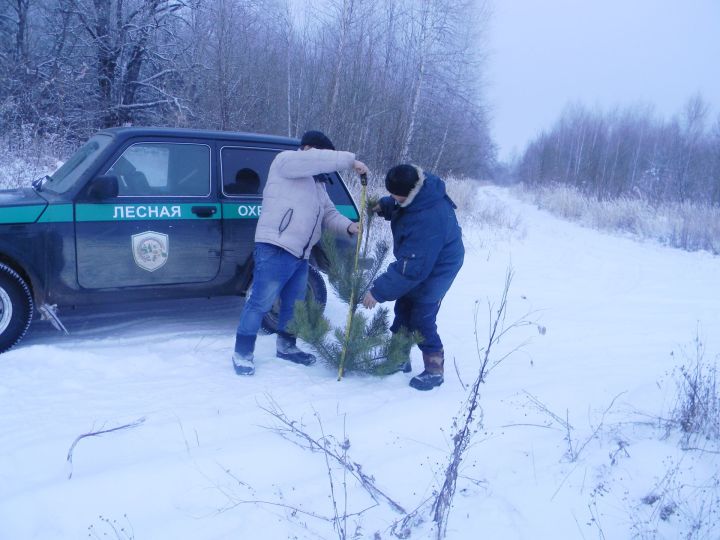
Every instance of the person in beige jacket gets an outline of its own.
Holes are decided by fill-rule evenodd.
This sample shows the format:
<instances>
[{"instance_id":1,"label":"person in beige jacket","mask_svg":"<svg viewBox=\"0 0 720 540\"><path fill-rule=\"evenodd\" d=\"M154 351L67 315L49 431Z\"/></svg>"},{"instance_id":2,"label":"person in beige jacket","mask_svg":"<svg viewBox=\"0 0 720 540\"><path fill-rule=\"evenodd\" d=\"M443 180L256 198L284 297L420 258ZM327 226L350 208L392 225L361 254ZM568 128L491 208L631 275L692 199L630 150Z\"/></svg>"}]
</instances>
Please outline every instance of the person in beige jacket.
<instances>
[{"instance_id":1,"label":"person in beige jacket","mask_svg":"<svg viewBox=\"0 0 720 540\"><path fill-rule=\"evenodd\" d=\"M264 316L279 297L281 301L277 339L277 357L308 366L315 362L315 356L298 349L295 336L287 332L287 326L292 318L295 302L304 298L307 285L308 259L313 247L320 239L323 227L340 234L357 235L358 225L338 212L328 195L324 183L315 180L315 175L353 168L360 174L367 174L368 168L350 152L336 151L328 137L320 131L308 131L302 137L298 151L285 151L278 154L271 165L263 195L262 209L255 235L254 267L253 282L249 296L245 304L236 333L235 349L232 360L237 375L252 375L254 371L254 350L256 338Z\"/></svg>"}]
</instances>

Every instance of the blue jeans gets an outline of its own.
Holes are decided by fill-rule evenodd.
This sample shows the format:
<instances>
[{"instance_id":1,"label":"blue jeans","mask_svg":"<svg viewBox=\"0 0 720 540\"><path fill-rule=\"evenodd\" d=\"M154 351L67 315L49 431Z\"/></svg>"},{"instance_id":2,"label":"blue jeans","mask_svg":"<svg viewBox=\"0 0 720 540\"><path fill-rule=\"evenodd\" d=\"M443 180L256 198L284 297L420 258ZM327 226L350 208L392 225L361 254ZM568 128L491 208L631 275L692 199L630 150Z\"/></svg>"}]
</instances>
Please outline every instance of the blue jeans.
<instances>
[{"instance_id":1,"label":"blue jeans","mask_svg":"<svg viewBox=\"0 0 720 540\"><path fill-rule=\"evenodd\" d=\"M254 266L253 281L236 332L235 351L241 354L253 352L257 334L260 329L264 315L271 310L279 296L281 303L278 327L278 331L284 332L288 324L292 319L296 301L305 299L308 275L308 261L297 257L277 246L265 243L257 243L254 252Z\"/></svg>"},{"instance_id":2,"label":"blue jeans","mask_svg":"<svg viewBox=\"0 0 720 540\"><path fill-rule=\"evenodd\" d=\"M400 297L395 303L394 312L395 316L390 329L393 333L398 332L402 327L411 332L417 331L422 336L422 340L418 345L421 351L428 353L435 353L443 350L443 345L437 330L436 319L440 306L440 302L428 303L417 302L411 299L404 297Z\"/></svg>"}]
</instances>

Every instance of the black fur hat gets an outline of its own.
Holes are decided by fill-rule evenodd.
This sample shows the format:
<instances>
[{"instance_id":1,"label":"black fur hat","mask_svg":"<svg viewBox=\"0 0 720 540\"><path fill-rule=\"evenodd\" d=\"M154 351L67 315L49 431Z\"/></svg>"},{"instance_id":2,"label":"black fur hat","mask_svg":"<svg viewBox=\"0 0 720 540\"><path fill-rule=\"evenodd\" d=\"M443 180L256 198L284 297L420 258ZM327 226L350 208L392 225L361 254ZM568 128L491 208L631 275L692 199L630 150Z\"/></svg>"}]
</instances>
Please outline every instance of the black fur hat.
<instances>
[{"instance_id":1,"label":"black fur hat","mask_svg":"<svg viewBox=\"0 0 720 540\"><path fill-rule=\"evenodd\" d=\"M320 131L310 130L312 131L306 131L303 135L300 144L300 148L307 145L314 148L321 149L336 150L330 139L325 134Z\"/></svg>"},{"instance_id":2,"label":"black fur hat","mask_svg":"<svg viewBox=\"0 0 720 540\"><path fill-rule=\"evenodd\" d=\"M419 180L418 170L413 166L408 164L401 164L390 169L387 174L385 180L386 189L392 194L400 196L407 197Z\"/></svg>"}]
</instances>

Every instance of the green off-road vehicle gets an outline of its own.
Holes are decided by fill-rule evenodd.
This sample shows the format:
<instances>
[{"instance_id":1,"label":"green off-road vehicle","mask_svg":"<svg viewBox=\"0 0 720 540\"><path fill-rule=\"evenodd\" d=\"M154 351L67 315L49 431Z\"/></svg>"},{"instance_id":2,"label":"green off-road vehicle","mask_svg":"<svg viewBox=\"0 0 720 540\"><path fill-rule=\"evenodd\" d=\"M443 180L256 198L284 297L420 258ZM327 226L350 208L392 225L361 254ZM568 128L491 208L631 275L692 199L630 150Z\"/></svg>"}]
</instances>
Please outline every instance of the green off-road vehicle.
<instances>
[{"instance_id":1,"label":"green off-road vehicle","mask_svg":"<svg viewBox=\"0 0 720 540\"><path fill-rule=\"evenodd\" d=\"M92 137L53 174L34 181L32 187L0 191L0 352L6 351L23 338L36 312L64 331L60 316L64 307L87 305L114 305L121 302L181 298L244 295L252 282L254 233L262 205L262 192L272 160L278 152L299 147L295 139L274 136L213 131L149 128L119 128L103 130ZM339 174L324 177L329 195L341 213L354 220L358 218L357 208ZM312 252L308 292L323 306L326 300L325 283L318 271L328 263L318 246ZM274 331L277 310L265 316L264 329Z\"/></svg>"}]
</instances>

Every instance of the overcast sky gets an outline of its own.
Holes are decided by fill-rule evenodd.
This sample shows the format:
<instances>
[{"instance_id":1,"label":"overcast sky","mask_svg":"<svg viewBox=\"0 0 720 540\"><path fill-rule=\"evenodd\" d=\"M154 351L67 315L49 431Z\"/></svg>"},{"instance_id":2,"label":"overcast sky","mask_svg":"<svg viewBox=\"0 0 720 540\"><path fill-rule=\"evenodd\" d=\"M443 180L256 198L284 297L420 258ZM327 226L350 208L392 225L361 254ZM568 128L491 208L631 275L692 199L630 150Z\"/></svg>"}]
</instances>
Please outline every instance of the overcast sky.
<instances>
[{"instance_id":1,"label":"overcast sky","mask_svg":"<svg viewBox=\"0 0 720 540\"><path fill-rule=\"evenodd\" d=\"M490 50L487 93L493 110L493 134L500 148L500 159L506 159L514 149L521 153L527 142L543 129L551 127L567 103L581 102L591 107L599 106L605 110L617 105L654 104L658 113L668 117L679 112L688 98L699 92L711 106L714 117L720 110L720 0L494 0L488 43Z\"/></svg>"}]
</instances>

